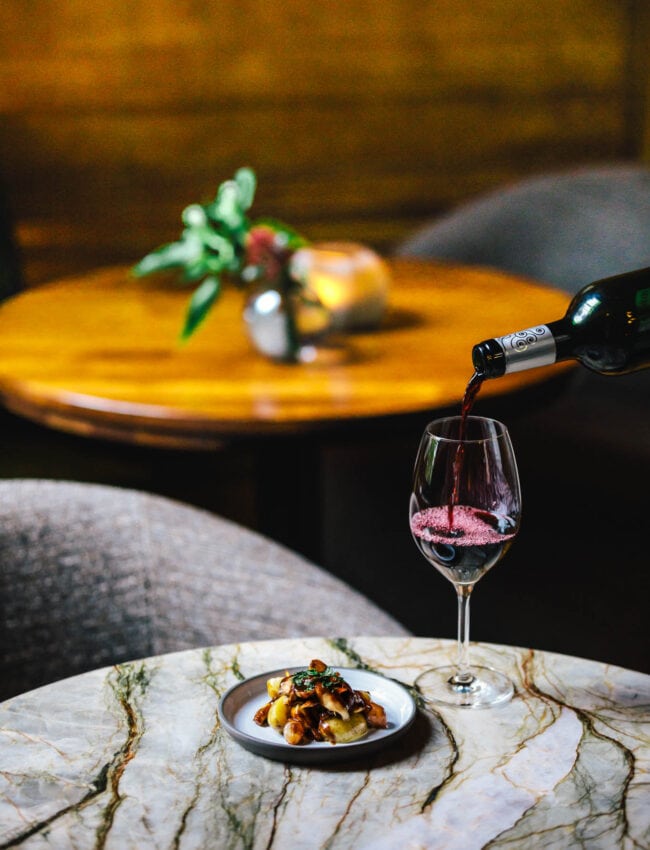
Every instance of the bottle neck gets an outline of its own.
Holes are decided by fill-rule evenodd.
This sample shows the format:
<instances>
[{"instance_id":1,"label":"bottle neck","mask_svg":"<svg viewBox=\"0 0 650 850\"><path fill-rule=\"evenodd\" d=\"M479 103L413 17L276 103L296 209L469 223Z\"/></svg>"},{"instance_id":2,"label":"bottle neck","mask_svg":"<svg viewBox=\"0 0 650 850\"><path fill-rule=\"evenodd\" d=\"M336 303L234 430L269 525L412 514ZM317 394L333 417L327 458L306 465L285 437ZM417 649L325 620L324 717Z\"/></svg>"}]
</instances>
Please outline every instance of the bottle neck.
<instances>
[{"instance_id":1,"label":"bottle neck","mask_svg":"<svg viewBox=\"0 0 650 850\"><path fill-rule=\"evenodd\" d=\"M552 364L558 361L569 357L569 338L563 319L544 325L540 325L503 336L483 341L475 346L472 351L472 360L476 372L486 378L499 377L506 374Z\"/></svg>"},{"instance_id":2,"label":"bottle neck","mask_svg":"<svg viewBox=\"0 0 650 850\"><path fill-rule=\"evenodd\" d=\"M553 336L555 344L555 362L571 359L575 357L575 332L572 332L570 322L565 318L548 323L547 326Z\"/></svg>"}]
</instances>

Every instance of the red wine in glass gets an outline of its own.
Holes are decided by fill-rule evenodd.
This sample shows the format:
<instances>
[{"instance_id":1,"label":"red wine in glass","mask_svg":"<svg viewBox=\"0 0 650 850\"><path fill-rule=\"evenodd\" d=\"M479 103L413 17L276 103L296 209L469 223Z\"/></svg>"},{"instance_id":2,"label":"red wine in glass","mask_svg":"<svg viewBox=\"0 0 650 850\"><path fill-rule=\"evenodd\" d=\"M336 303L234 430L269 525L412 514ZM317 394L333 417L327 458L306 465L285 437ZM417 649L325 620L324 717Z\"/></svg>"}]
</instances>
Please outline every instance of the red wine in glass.
<instances>
[{"instance_id":1,"label":"red wine in glass","mask_svg":"<svg viewBox=\"0 0 650 850\"><path fill-rule=\"evenodd\" d=\"M512 445L506 426L496 420L470 415L468 406L464 416L452 416L432 421L426 426L418 449L409 508L410 526L414 541L425 558L455 586L458 602L457 663L426 671L415 681L425 702L470 707L484 707L505 701L513 695L513 683L497 671L484 666L475 667L469 663L469 602L475 583L508 552L520 527L521 502L518 473Z\"/></svg>"},{"instance_id":2,"label":"red wine in glass","mask_svg":"<svg viewBox=\"0 0 650 850\"><path fill-rule=\"evenodd\" d=\"M500 516L492 512L458 504L454 511L454 523L444 524L448 517L448 508L442 507L425 508L411 516L411 528L416 544L424 556L437 567L439 571L455 584L473 585L506 553L516 533L516 523L511 517L504 515Z\"/></svg>"}]
</instances>

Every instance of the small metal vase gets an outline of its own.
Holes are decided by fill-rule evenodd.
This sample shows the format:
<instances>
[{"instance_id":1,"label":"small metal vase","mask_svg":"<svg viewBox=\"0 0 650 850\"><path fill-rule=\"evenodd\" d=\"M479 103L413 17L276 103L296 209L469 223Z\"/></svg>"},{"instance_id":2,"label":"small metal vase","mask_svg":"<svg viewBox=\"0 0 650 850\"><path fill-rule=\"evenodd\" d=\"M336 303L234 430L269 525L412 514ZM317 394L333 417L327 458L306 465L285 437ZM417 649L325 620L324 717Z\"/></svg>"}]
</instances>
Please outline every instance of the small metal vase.
<instances>
[{"instance_id":1,"label":"small metal vase","mask_svg":"<svg viewBox=\"0 0 650 850\"><path fill-rule=\"evenodd\" d=\"M243 316L248 335L252 343L261 354L275 361L290 363L307 362L315 358L315 345L325 337L330 329L331 319L329 312L314 294L308 291L297 287L288 291L278 285L262 284L255 288L246 300Z\"/></svg>"}]
</instances>

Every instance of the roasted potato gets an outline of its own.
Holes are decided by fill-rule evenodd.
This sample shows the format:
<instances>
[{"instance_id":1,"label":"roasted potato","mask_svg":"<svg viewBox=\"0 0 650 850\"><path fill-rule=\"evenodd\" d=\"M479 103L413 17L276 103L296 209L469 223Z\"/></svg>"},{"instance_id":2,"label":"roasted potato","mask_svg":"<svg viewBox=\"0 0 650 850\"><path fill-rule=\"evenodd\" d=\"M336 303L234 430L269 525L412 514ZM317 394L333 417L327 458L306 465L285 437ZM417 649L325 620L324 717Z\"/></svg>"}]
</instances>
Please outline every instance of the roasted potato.
<instances>
[{"instance_id":1,"label":"roasted potato","mask_svg":"<svg viewBox=\"0 0 650 850\"><path fill-rule=\"evenodd\" d=\"M282 675L277 677L273 677L267 680L266 686L268 695L271 699L275 699L279 695L280 691L280 686L282 681L284 677Z\"/></svg>"},{"instance_id":2,"label":"roasted potato","mask_svg":"<svg viewBox=\"0 0 650 850\"><path fill-rule=\"evenodd\" d=\"M363 713L352 714L348 719L337 717L324 717L320 720L319 727L327 738L337 743L348 743L361 738L368 732L368 724Z\"/></svg>"},{"instance_id":3,"label":"roasted potato","mask_svg":"<svg viewBox=\"0 0 650 850\"><path fill-rule=\"evenodd\" d=\"M268 724L274 728L282 730L284 726L291 718L291 707L288 695L281 695L272 702L268 712L267 719Z\"/></svg>"}]
</instances>

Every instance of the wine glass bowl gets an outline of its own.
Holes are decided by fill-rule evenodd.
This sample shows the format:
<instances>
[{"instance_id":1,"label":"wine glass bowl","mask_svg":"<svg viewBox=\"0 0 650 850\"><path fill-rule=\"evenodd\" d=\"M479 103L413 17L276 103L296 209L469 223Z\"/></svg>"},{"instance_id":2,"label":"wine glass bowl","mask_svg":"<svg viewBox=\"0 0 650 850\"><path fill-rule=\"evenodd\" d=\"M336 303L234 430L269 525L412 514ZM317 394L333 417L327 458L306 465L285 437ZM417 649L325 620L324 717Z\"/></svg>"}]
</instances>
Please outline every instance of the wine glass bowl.
<instances>
[{"instance_id":1,"label":"wine glass bowl","mask_svg":"<svg viewBox=\"0 0 650 850\"><path fill-rule=\"evenodd\" d=\"M457 660L455 665L426 671L415 681L425 702L471 707L483 707L507 701L515 691L509 679L491 668L471 666L469 659L469 599L474 586L508 551L519 529L521 516L521 492L515 456L507 427L499 421L483 417L463 415L434 420L427 425L421 439L416 459L409 508L410 526L414 541L425 558L455 586L458 602L458 627Z\"/></svg>"}]
</instances>

